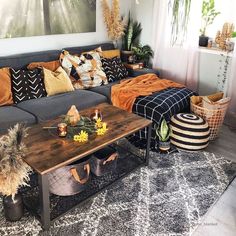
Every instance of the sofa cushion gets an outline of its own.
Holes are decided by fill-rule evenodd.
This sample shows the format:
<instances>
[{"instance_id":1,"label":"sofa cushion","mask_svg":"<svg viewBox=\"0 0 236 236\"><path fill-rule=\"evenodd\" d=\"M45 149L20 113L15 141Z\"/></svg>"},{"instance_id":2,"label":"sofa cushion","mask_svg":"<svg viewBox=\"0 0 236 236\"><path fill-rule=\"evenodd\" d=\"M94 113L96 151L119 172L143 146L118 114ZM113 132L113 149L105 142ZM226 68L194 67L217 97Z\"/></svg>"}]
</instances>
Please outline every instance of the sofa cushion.
<instances>
[{"instance_id":1,"label":"sofa cushion","mask_svg":"<svg viewBox=\"0 0 236 236\"><path fill-rule=\"evenodd\" d=\"M4 107L0 107L0 133L3 133L7 131L7 129L11 127L17 123L24 123L28 125L36 123L36 119L33 115L18 108L14 106L2 106Z\"/></svg>"},{"instance_id":2,"label":"sofa cushion","mask_svg":"<svg viewBox=\"0 0 236 236\"><path fill-rule=\"evenodd\" d=\"M31 99L40 98L46 96L46 91L43 80L43 74L42 69L26 70L17 70L10 68L11 73L12 87L13 97L14 103L19 103L23 101Z\"/></svg>"},{"instance_id":3,"label":"sofa cushion","mask_svg":"<svg viewBox=\"0 0 236 236\"><path fill-rule=\"evenodd\" d=\"M55 118L61 115L66 114L69 109L72 105L76 106L78 110L81 110L107 101L106 97L100 94L85 90L76 90L71 92L43 98L25 101L16 105L19 107L34 114L38 118L38 122L40 122Z\"/></svg>"},{"instance_id":4,"label":"sofa cushion","mask_svg":"<svg viewBox=\"0 0 236 236\"><path fill-rule=\"evenodd\" d=\"M27 68L28 69L30 70L35 69L39 67L41 68L42 67L47 69L51 71L55 71L59 68L57 67L60 67L60 63L59 60L53 60L55 61L43 62L33 62L28 65Z\"/></svg>"},{"instance_id":5,"label":"sofa cushion","mask_svg":"<svg viewBox=\"0 0 236 236\"><path fill-rule=\"evenodd\" d=\"M123 63L122 63L120 58L116 57L112 58L102 58L102 66L106 75L108 79L108 83L113 82L126 78L128 76L128 72L126 68Z\"/></svg>"},{"instance_id":6,"label":"sofa cushion","mask_svg":"<svg viewBox=\"0 0 236 236\"><path fill-rule=\"evenodd\" d=\"M114 85L118 83L119 83L119 81L115 81L117 82L110 83L106 85L92 88L88 91L92 91L99 94L106 96L109 102L111 102L111 89L112 85Z\"/></svg>"},{"instance_id":7,"label":"sofa cushion","mask_svg":"<svg viewBox=\"0 0 236 236\"><path fill-rule=\"evenodd\" d=\"M58 69L54 72L49 70L45 68L43 68L44 76L44 82L48 97L49 96L50 96L62 93L74 91L74 89L70 79L66 72L64 71L62 67L58 67Z\"/></svg>"},{"instance_id":8,"label":"sofa cushion","mask_svg":"<svg viewBox=\"0 0 236 236\"><path fill-rule=\"evenodd\" d=\"M103 85L108 83L106 75L102 70L102 65L100 57L99 52L95 51L87 52L78 57L79 56L73 55L72 55L67 51L62 51L61 55L60 56L60 61L63 68L67 73L70 76L74 78L74 81L72 78L72 83L76 89L84 89L98 86Z\"/></svg>"},{"instance_id":9,"label":"sofa cushion","mask_svg":"<svg viewBox=\"0 0 236 236\"><path fill-rule=\"evenodd\" d=\"M13 104L13 100L11 88L11 77L10 73L9 68L1 68L0 71L0 106L9 105Z\"/></svg>"}]
</instances>

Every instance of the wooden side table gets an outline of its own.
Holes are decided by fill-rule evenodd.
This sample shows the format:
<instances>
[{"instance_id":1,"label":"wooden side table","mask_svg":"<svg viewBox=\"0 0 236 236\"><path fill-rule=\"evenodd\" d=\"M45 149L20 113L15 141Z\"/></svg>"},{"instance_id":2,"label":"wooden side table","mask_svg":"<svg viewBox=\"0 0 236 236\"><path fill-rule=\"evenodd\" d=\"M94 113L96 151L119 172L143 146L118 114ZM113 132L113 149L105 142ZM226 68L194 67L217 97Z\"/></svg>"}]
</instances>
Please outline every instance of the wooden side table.
<instances>
[{"instance_id":1,"label":"wooden side table","mask_svg":"<svg viewBox=\"0 0 236 236\"><path fill-rule=\"evenodd\" d=\"M160 74L159 70L155 69L147 68L138 69L134 69L127 67L126 67L130 77L134 77L145 74L149 73L153 73L157 75L158 76L160 76Z\"/></svg>"}]
</instances>

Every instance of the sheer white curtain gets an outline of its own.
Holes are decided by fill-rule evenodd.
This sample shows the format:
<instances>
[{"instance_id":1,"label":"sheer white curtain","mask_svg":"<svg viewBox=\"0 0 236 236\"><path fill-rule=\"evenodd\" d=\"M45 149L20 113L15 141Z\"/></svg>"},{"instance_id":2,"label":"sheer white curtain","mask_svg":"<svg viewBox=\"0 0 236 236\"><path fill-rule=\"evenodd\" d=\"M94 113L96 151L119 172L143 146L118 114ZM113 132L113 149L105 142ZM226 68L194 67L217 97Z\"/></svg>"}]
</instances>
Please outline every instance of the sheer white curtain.
<instances>
[{"instance_id":1,"label":"sheer white curtain","mask_svg":"<svg viewBox=\"0 0 236 236\"><path fill-rule=\"evenodd\" d=\"M159 68L161 71L161 76L167 78L172 79L176 81L184 84L193 90L197 91L198 87L198 70L199 72L198 63L198 48L199 30L201 26L201 5L202 1L192 1L190 13L189 26L187 32L186 39L182 46L179 45L171 46L171 13L168 9L169 0L154 0L153 17L153 35L152 46L154 50L155 54L153 62L153 66Z\"/></svg>"}]
</instances>

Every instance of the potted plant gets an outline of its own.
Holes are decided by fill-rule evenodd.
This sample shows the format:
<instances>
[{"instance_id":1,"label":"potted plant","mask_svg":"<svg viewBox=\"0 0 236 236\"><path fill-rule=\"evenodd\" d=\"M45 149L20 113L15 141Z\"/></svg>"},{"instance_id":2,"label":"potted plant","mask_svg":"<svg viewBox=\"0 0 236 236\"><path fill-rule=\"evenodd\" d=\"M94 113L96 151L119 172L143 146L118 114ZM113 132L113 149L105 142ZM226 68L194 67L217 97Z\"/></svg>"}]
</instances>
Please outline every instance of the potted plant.
<instances>
[{"instance_id":1,"label":"potted plant","mask_svg":"<svg viewBox=\"0 0 236 236\"><path fill-rule=\"evenodd\" d=\"M135 47L132 47L133 52L134 50L134 54L136 57L137 61L143 63L144 67L147 67L149 64L150 58L152 58L154 53L150 46L148 45L146 45L142 46L141 44Z\"/></svg>"},{"instance_id":2,"label":"potted plant","mask_svg":"<svg viewBox=\"0 0 236 236\"><path fill-rule=\"evenodd\" d=\"M26 152L26 148L23 142L23 138L27 136L27 130L24 126L20 124L16 124L13 128L8 130L8 134L1 137L0 140L0 192L3 196L3 206L6 219L12 221L16 221L20 219L23 215L23 204L22 197L18 191L19 187L27 185L29 179L29 175L32 169L22 160Z\"/></svg>"},{"instance_id":3,"label":"potted plant","mask_svg":"<svg viewBox=\"0 0 236 236\"><path fill-rule=\"evenodd\" d=\"M165 119L163 119L160 126L156 129L156 134L159 139L159 149L162 151L168 151L170 148L170 141L171 129L169 125L167 123Z\"/></svg>"},{"instance_id":4,"label":"potted plant","mask_svg":"<svg viewBox=\"0 0 236 236\"><path fill-rule=\"evenodd\" d=\"M125 28L123 37L122 38L122 48L121 55L122 61L127 62L128 62L129 57L133 55L132 47L135 45L139 44L138 43L139 38L142 31L141 23L136 22L138 21L133 21L133 18L132 20L129 12L128 22Z\"/></svg>"},{"instance_id":5,"label":"potted plant","mask_svg":"<svg viewBox=\"0 0 236 236\"><path fill-rule=\"evenodd\" d=\"M215 1L213 0L203 0L202 9L202 27L200 30L201 35L199 37L199 46L206 47L207 47L208 43L209 36L208 38L206 35L206 31L208 26L209 26L213 23L215 19L220 13L215 10Z\"/></svg>"}]
</instances>

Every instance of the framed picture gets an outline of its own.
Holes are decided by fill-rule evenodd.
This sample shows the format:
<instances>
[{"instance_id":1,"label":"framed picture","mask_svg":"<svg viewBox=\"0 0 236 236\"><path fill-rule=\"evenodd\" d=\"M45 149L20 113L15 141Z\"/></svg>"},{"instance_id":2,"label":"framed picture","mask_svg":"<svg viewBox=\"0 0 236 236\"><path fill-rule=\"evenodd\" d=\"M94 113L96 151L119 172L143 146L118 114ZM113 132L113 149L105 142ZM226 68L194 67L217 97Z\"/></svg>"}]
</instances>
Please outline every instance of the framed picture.
<instances>
[{"instance_id":1,"label":"framed picture","mask_svg":"<svg viewBox=\"0 0 236 236\"><path fill-rule=\"evenodd\" d=\"M59 34L81 33L88 32L96 32L96 0L1 0L0 15L1 15L0 24L0 38L7 38L24 37L44 35Z\"/></svg>"}]
</instances>

